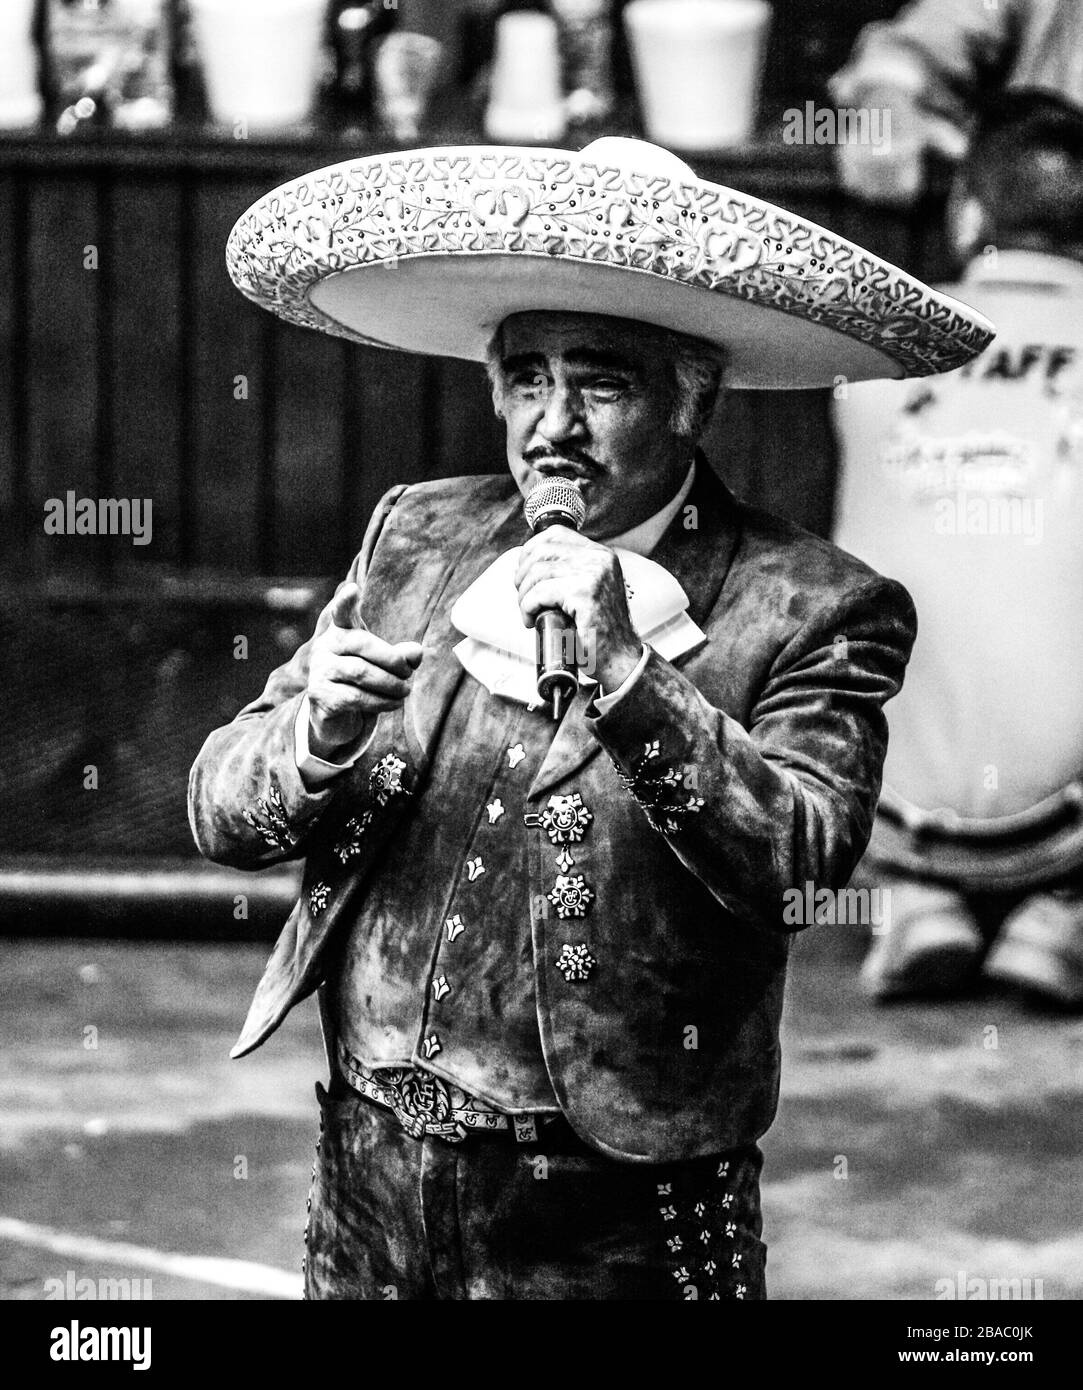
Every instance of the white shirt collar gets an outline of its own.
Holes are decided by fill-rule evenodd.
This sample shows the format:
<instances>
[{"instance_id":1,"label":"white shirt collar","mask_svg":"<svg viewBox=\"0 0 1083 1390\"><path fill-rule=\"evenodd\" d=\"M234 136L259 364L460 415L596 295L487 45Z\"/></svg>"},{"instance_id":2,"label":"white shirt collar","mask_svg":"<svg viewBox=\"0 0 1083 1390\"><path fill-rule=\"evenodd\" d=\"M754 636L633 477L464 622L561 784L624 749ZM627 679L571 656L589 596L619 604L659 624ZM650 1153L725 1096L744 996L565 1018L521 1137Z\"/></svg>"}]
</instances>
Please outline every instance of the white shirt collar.
<instances>
[{"instance_id":1,"label":"white shirt collar","mask_svg":"<svg viewBox=\"0 0 1083 1390\"><path fill-rule=\"evenodd\" d=\"M654 515L618 536L604 538L599 542L611 548L620 548L647 557L656 547L690 492L694 481L696 465L693 461L680 489L671 501Z\"/></svg>"}]
</instances>

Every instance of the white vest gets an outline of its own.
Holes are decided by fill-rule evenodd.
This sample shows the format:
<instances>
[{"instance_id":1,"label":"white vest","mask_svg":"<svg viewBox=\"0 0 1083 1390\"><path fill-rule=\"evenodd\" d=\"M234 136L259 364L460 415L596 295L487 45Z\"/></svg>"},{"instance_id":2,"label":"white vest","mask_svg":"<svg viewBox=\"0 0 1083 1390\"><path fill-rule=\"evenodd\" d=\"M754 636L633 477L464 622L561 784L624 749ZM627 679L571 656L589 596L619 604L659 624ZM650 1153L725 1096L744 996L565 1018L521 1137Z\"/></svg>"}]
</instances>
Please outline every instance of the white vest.
<instances>
[{"instance_id":1,"label":"white vest","mask_svg":"<svg viewBox=\"0 0 1083 1390\"><path fill-rule=\"evenodd\" d=\"M884 785L923 810L947 808L967 817L997 817L1023 810L1077 778L1083 766L1083 267L1056 257L1002 251L994 264L976 263L954 292L989 316L999 331L996 341L975 363L946 377L851 386L836 406L841 468L836 543L908 587L918 610L919 634L902 693L887 709L890 733Z\"/></svg>"}]
</instances>

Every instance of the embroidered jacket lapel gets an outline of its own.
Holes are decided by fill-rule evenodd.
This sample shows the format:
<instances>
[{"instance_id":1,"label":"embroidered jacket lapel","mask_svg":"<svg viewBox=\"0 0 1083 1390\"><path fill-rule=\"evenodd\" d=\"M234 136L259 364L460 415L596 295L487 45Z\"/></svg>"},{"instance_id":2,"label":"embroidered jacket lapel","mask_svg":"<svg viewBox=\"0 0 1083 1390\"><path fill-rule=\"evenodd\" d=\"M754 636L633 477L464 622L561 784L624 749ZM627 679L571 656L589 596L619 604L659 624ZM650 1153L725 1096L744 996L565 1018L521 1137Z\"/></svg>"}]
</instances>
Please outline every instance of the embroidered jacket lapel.
<instances>
[{"instance_id":1,"label":"embroidered jacket lapel","mask_svg":"<svg viewBox=\"0 0 1083 1390\"><path fill-rule=\"evenodd\" d=\"M432 587L423 620L416 637L426 650L404 709L405 731L410 754L419 765L427 767L447 713L466 672L452 649L463 637L452 624L450 612L456 598L503 552L523 543L529 533L523 514L521 496L516 489L508 503L495 512L491 523L480 537L469 527L467 538L439 584Z\"/></svg>"},{"instance_id":2,"label":"embroidered jacket lapel","mask_svg":"<svg viewBox=\"0 0 1083 1390\"><path fill-rule=\"evenodd\" d=\"M366 626L389 641L419 640L427 651L405 706L380 718L370 749L342 779L337 788L340 815L327 814L327 832L318 835L307 856L302 893L278 941L231 1056L240 1057L260 1044L280 1023L289 1006L319 985L327 942L345 917L371 866L394 831L414 794L421 794L436 739L465 671L451 649L458 636L450 622L449 610L454 598L502 551L523 541L527 534L519 493L508 479L513 495L491 503L479 527L462 526L455 533L462 541L454 547L431 547L423 524L398 527L390 521L381 536L363 606ZM410 795L394 794L346 861L336 858L335 840L344 834L343 818L370 801L369 780L373 768L387 757L403 759L401 782Z\"/></svg>"},{"instance_id":3,"label":"embroidered jacket lapel","mask_svg":"<svg viewBox=\"0 0 1083 1390\"><path fill-rule=\"evenodd\" d=\"M666 532L651 558L671 572L681 584L689 600L689 615L700 627L705 627L727 576L740 538L740 505L714 472L702 454L697 454L696 478L685 505ZM680 666L683 656L673 663Z\"/></svg>"}]
</instances>

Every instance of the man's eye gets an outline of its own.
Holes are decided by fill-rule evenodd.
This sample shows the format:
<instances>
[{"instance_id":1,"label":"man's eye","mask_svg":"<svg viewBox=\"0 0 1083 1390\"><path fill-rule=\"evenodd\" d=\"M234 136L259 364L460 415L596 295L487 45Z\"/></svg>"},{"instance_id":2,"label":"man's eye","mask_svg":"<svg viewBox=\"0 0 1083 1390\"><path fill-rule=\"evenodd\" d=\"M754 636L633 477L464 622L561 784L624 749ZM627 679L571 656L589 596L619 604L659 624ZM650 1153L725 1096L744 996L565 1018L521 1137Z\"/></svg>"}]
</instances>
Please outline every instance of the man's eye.
<instances>
[{"instance_id":1,"label":"man's eye","mask_svg":"<svg viewBox=\"0 0 1083 1390\"><path fill-rule=\"evenodd\" d=\"M548 388L548 380L544 374L536 372L525 372L513 373L508 383L512 389L522 392L534 392Z\"/></svg>"},{"instance_id":2,"label":"man's eye","mask_svg":"<svg viewBox=\"0 0 1083 1390\"><path fill-rule=\"evenodd\" d=\"M618 379L600 378L588 383L585 389L595 395L618 395L627 389L627 382Z\"/></svg>"}]
</instances>

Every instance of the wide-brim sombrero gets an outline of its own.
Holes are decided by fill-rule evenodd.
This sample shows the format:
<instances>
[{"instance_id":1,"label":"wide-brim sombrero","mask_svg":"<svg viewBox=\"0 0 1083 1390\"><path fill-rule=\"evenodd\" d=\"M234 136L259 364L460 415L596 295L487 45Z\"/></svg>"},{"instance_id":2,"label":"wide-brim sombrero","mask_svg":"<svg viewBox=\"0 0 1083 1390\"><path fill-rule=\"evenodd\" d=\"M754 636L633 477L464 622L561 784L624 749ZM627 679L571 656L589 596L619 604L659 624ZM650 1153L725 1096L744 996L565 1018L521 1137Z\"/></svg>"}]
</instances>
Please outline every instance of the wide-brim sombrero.
<instances>
[{"instance_id":1,"label":"wide-brim sombrero","mask_svg":"<svg viewBox=\"0 0 1083 1390\"><path fill-rule=\"evenodd\" d=\"M576 152L497 146L445 147L357 158L294 179L261 198L237 221L227 244L228 273L246 296L288 321L369 345L481 361L495 328L512 313L534 310L589 312L646 322L712 342L727 352L726 385L747 388L821 387L845 380L929 375L961 367L988 346L994 328L983 316L829 230L752 196L701 179L676 156L647 142L609 136Z\"/></svg>"}]
</instances>

